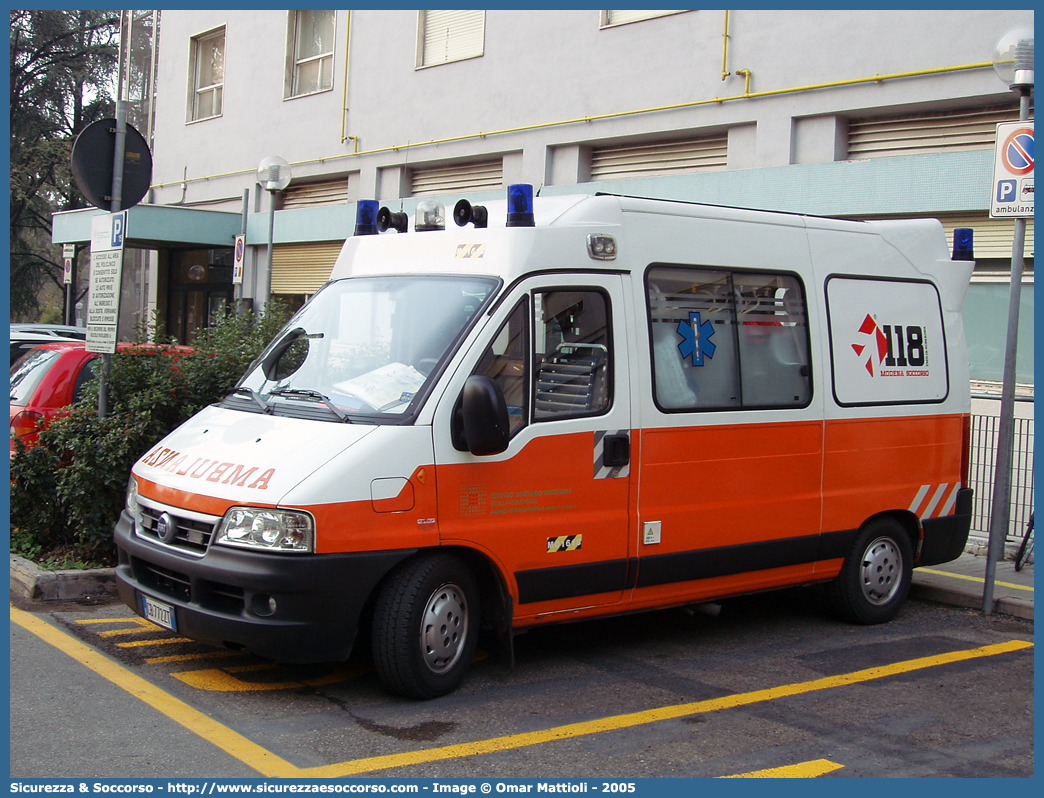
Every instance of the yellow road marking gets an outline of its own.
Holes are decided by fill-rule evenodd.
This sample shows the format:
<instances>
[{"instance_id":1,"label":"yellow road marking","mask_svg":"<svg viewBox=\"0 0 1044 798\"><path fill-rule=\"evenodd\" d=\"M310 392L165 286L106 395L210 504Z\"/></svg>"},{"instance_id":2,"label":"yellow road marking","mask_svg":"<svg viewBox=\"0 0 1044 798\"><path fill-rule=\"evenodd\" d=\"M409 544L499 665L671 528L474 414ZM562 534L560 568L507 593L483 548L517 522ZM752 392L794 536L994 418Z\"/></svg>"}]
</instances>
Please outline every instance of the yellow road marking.
<instances>
[{"instance_id":1,"label":"yellow road marking","mask_svg":"<svg viewBox=\"0 0 1044 798\"><path fill-rule=\"evenodd\" d=\"M224 669L205 669L170 673L173 677L196 689L221 692L250 692L297 689L305 686L318 687L341 682L360 676L370 671L372 667L338 668L327 674L315 678L290 681L256 682L238 678L235 673L274 669L280 666L273 663L259 663L261 664L232 667Z\"/></svg>"},{"instance_id":2,"label":"yellow road marking","mask_svg":"<svg viewBox=\"0 0 1044 798\"><path fill-rule=\"evenodd\" d=\"M76 623L80 625L115 623L131 623L149 627L160 628L151 622L143 618L135 616L124 618L104 618L77 620Z\"/></svg>"},{"instance_id":3,"label":"yellow road marking","mask_svg":"<svg viewBox=\"0 0 1044 798\"><path fill-rule=\"evenodd\" d=\"M144 662L148 664L164 664L204 659L247 656L239 652L220 650L216 650L209 652L174 655L162 657L153 657L145 658Z\"/></svg>"},{"instance_id":4,"label":"yellow road marking","mask_svg":"<svg viewBox=\"0 0 1044 798\"><path fill-rule=\"evenodd\" d=\"M813 778L843 768L844 766L825 759L820 759L797 764L733 775L720 777L721 778Z\"/></svg>"},{"instance_id":5,"label":"yellow road marking","mask_svg":"<svg viewBox=\"0 0 1044 798\"><path fill-rule=\"evenodd\" d=\"M944 576L956 579L961 579L984 584L984 578L961 574L956 574L929 568L923 567L915 570L925 573ZM1002 581L994 581L995 586L1001 586L1014 589L1034 592L1033 586L1028 586Z\"/></svg>"},{"instance_id":6,"label":"yellow road marking","mask_svg":"<svg viewBox=\"0 0 1044 798\"><path fill-rule=\"evenodd\" d=\"M263 775L270 777L292 777L299 774L301 770L243 736L153 685L102 654L31 614L10 606L11 620L114 684Z\"/></svg>"},{"instance_id":7,"label":"yellow road marking","mask_svg":"<svg viewBox=\"0 0 1044 798\"><path fill-rule=\"evenodd\" d=\"M664 720L734 708L826 689L846 686L933 667L1032 648L1033 642L1016 640L933 656L914 659L818 679L695 702L662 707L559 726L545 730L508 735L466 743L359 759L310 768L298 768L155 686L58 629L11 605L11 620L80 662L92 670L267 777L338 777L520 748L643 725Z\"/></svg>"},{"instance_id":8,"label":"yellow road marking","mask_svg":"<svg viewBox=\"0 0 1044 798\"><path fill-rule=\"evenodd\" d=\"M172 638L153 639L115 643L116 646L122 648L133 648L157 645L167 645L179 643L190 643L195 642L187 638L176 637Z\"/></svg>"},{"instance_id":9,"label":"yellow road marking","mask_svg":"<svg viewBox=\"0 0 1044 798\"><path fill-rule=\"evenodd\" d=\"M159 627L148 628L138 627L140 628L107 630L97 632L97 635L102 638L107 638L130 635L136 635L159 632L163 630Z\"/></svg>"}]
</instances>

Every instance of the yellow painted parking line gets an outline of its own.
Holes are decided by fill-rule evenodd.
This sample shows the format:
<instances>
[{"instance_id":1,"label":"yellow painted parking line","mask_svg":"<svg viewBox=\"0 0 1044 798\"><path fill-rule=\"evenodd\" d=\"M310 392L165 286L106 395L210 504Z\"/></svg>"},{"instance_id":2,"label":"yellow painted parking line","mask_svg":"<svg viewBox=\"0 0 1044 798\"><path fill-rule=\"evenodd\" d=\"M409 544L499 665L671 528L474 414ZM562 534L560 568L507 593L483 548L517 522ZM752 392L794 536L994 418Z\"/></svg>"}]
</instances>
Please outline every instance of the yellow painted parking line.
<instances>
[{"instance_id":1,"label":"yellow painted parking line","mask_svg":"<svg viewBox=\"0 0 1044 798\"><path fill-rule=\"evenodd\" d=\"M273 663L262 663L253 665L175 672L170 675L195 689L218 692L254 692L297 689L307 686L318 687L337 683L358 677L372 671L372 667L366 666L351 668L336 668L324 675L313 678L288 681L257 682L239 678L236 673L252 672L275 669L281 667Z\"/></svg>"},{"instance_id":2,"label":"yellow painted parking line","mask_svg":"<svg viewBox=\"0 0 1044 798\"><path fill-rule=\"evenodd\" d=\"M291 777L300 775L301 770L231 729L162 690L92 648L33 615L11 606L10 615L12 621L74 659L96 673L263 775L269 777Z\"/></svg>"},{"instance_id":3,"label":"yellow painted parking line","mask_svg":"<svg viewBox=\"0 0 1044 798\"><path fill-rule=\"evenodd\" d=\"M186 638L179 637L169 638L153 639L116 643L115 646L122 648L133 648L160 645L167 645L181 643L191 643L196 642Z\"/></svg>"},{"instance_id":4,"label":"yellow painted parking line","mask_svg":"<svg viewBox=\"0 0 1044 798\"><path fill-rule=\"evenodd\" d=\"M1017 640L894 663L788 685L725 696L713 699L650 709L554 727L545 730L515 734L471 742L347 761L324 766L298 768L155 686L60 630L11 605L11 620L75 659L94 671L267 777L338 777L516 749L589 735L635 727L655 722L749 705L839 687L843 687L924 669L1033 648L1033 642Z\"/></svg>"},{"instance_id":5,"label":"yellow painted parking line","mask_svg":"<svg viewBox=\"0 0 1044 798\"><path fill-rule=\"evenodd\" d=\"M733 775L720 777L721 778L814 778L845 767L825 759L820 759L797 764Z\"/></svg>"},{"instance_id":6,"label":"yellow painted parking line","mask_svg":"<svg viewBox=\"0 0 1044 798\"><path fill-rule=\"evenodd\" d=\"M938 575L958 579L976 582L982 584L985 582L984 578L976 577L968 575L951 573L944 571L923 567L916 570L924 573ZM1034 592L1033 586L1021 585L1008 582L995 580L994 585L1019 590Z\"/></svg>"},{"instance_id":7,"label":"yellow painted parking line","mask_svg":"<svg viewBox=\"0 0 1044 798\"><path fill-rule=\"evenodd\" d=\"M96 633L100 638L110 638L120 636L155 633L164 631L159 627L151 624L151 628L142 627L130 629L123 629L105 630Z\"/></svg>"},{"instance_id":8,"label":"yellow painted parking line","mask_svg":"<svg viewBox=\"0 0 1044 798\"><path fill-rule=\"evenodd\" d=\"M143 659L146 664L166 664L206 659L248 656L240 652L220 650L215 650L210 652L183 654L160 657L150 657Z\"/></svg>"},{"instance_id":9,"label":"yellow painted parking line","mask_svg":"<svg viewBox=\"0 0 1044 798\"><path fill-rule=\"evenodd\" d=\"M101 618L77 620L75 623L79 625L103 624L112 623L131 623L139 625L159 628L150 621L137 616L122 618Z\"/></svg>"}]
</instances>

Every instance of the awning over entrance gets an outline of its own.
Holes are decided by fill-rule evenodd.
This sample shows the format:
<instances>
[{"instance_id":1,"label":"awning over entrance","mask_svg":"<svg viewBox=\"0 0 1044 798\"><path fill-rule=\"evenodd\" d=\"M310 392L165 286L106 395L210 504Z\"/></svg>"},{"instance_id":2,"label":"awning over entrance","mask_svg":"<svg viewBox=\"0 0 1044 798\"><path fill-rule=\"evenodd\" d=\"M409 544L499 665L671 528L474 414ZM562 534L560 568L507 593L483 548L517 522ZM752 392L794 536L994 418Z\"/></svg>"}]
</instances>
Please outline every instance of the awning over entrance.
<instances>
[{"instance_id":1,"label":"awning over entrance","mask_svg":"<svg viewBox=\"0 0 1044 798\"><path fill-rule=\"evenodd\" d=\"M243 217L239 213L172 206L140 204L128 209L127 242L131 247L152 248L196 249L234 246L234 236L240 232ZM91 239L91 219L106 212L94 208L55 213L52 218L52 240L54 244L73 243L88 243Z\"/></svg>"}]
</instances>

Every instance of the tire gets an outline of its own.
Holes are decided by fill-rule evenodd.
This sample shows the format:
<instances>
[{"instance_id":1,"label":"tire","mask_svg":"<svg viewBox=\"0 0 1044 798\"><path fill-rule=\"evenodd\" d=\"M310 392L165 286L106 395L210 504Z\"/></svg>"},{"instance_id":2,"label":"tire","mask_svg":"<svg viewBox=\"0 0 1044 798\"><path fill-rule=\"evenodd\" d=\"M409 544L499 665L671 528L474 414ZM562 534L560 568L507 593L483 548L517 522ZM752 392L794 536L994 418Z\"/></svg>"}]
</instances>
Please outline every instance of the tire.
<instances>
[{"instance_id":1,"label":"tire","mask_svg":"<svg viewBox=\"0 0 1044 798\"><path fill-rule=\"evenodd\" d=\"M845 559L838 577L829 585L828 594L834 608L842 618L853 623L874 624L887 622L895 616L908 596L912 579L913 554L910 540L904 528L895 519L885 518L871 523L860 532L851 551Z\"/></svg>"},{"instance_id":2,"label":"tire","mask_svg":"<svg viewBox=\"0 0 1044 798\"><path fill-rule=\"evenodd\" d=\"M374 609L372 629L372 650L375 669L382 685L391 693L407 697L429 699L447 694L456 688L469 668L476 649L479 624L478 590L473 575L462 561L451 555L436 553L421 556L405 563L392 574L380 591Z\"/></svg>"}]
</instances>

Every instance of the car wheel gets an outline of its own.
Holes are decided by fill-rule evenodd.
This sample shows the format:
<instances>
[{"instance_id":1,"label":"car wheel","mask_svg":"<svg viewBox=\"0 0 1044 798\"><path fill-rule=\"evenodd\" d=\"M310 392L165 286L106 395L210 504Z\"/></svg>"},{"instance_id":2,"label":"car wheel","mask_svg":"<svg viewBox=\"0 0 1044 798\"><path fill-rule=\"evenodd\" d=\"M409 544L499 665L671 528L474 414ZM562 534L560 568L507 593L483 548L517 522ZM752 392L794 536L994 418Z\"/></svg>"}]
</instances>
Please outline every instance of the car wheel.
<instances>
[{"instance_id":1,"label":"car wheel","mask_svg":"<svg viewBox=\"0 0 1044 798\"><path fill-rule=\"evenodd\" d=\"M885 518L872 523L861 531L843 564L839 576L829 585L829 596L836 611L847 621L864 624L875 624L889 621L896 615L908 596L912 578L913 556L911 542L904 528L895 519Z\"/></svg>"},{"instance_id":2,"label":"car wheel","mask_svg":"<svg viewBox=\"0 0 1044 798\"><path fill-rule=\"evenodd\" d=\"M453 555L429 554L407 562L392 574L380 591L375 605L372 629L372 649L375 668L382 685L392 693L415 698L432 698L447 694L457 687L470 666L476 648L479 623L478 592L474 578L465 564Z\"/></svg>"}]
</instances>

